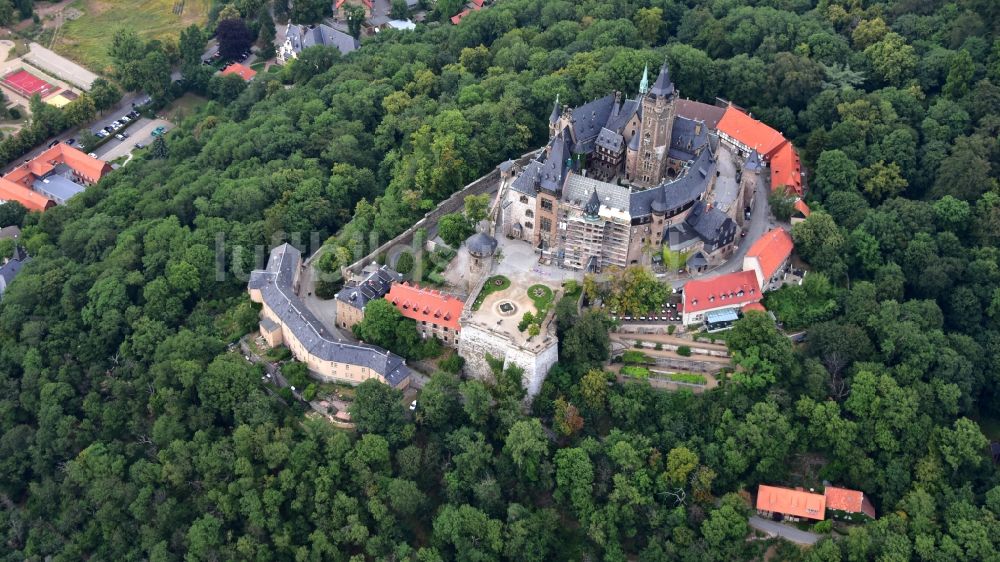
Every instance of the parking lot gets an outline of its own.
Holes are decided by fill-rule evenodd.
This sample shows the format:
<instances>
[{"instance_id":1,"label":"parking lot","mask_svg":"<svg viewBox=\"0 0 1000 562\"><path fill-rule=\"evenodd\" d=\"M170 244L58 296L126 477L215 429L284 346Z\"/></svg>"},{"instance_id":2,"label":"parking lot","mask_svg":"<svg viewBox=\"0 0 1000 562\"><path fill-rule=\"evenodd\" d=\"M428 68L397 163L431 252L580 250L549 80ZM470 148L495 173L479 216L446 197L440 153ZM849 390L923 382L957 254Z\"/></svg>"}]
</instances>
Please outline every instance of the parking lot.
<instances>
[{"instance_id":1,"label":"parking lot","mask_svg":"<svg viewBox=\"0 0 1000 562\"><path fill-rule=\"evenodd\" d=\"M133 151L138 143L148 147L153 141L152 132L159 127L163 127L165 132L174 127L171 123L162 119L153 119L141 118L129 126L126 131L130 136L123 141L112 139L96 151L98 158L109 162L127 155Z\"/></svg>"}]
</instances>

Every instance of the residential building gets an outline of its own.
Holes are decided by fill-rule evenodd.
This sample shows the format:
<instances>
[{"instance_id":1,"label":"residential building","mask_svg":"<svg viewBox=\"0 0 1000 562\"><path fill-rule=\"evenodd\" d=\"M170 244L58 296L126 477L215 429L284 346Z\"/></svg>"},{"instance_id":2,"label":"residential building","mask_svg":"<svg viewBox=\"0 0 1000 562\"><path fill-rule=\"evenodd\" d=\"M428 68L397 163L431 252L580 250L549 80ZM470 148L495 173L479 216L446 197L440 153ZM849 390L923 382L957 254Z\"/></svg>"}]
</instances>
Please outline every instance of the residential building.
<instances>
[{"instance_id":1,"label":"residential building","mask_svg":"<svg viewBox=\"0 0 1000 562\"><path fill-rule=\"evenodd\" d=\"M256 71L245 65L238 63L232 63L223 70L221 72L222 75L226 75L235 74L247 82L252 81L256 74Z\"/></svg>"},{"instance_id":2,"label":"residential building","mask_svg":"<svg viewBox=\"0 0 1000 562\"><path fill-rule=\"evenodd\" d=\"M4 258L2 265L0 265L0 299L9 285L19 273L25 264L29 262L31 258L27 254L25 250L19 246L15 246L12 256Z\"/></svg>"},{"instance_id":3,"label":"residential building","mask_svg":"<svg viewBox=\"0 0 1000 562\"><path fill-rule=\"evenodd\" d=\"M364 311L367 304L373 300L383 298L389 291L392 284L401 280L401 275L386 266L382 266L366 275L359 283L351 283L344 286L335 296L337 325L344 329L350 330L364 318Z\"/></svg>"},{"instance_id":4,"label":"residential building","mask_svg":"<svg viewBox=\"0 0 1000 562\"><path fill-rule=\"evenodd\" d=\"M841 512L844 517L849 518L862 514L873 519L877 517L874 507L864 493L860 491L828 486L824 492L827 510Z\"/></svg>"},{"instance_id":5,"label":"residential building","mask_svg":"<svg viewBox=\"0 0 1000 562\"><path fill-rule=\"evenodd\" d=\"M685 326L704 322L713 323L735 322L739 312L745 305L760 301L763 295L758 284L755 272L747 270L721 275L710 278L693 280L684 285L682 322Z\"/></svg>"},{"instance_id":6,"label":"residential building","mask_svg":"<svg viewBox=\"0 0 1000 562\"><path fill-rule=\"evenodd\" d=\"M92 157L64 143L58 143L28 162L19 166L0 179L0 201L16 201L33 211L42 211L56 204L63 204L111 171L111 167L108 163Z\"/></svg>"},{"instance_id":7,"label":"residential building","mask_svg":"<svg viewBox=\"0 0 1000 562\"><path fill-rule=\"evenodd\" d=\"M349 34L324 24L313 26L296 25L291 23L287 25L285 42L278 49L276 59L279 64L283 64L290 60L295 59L302 50L317 45L333 47L337 48L341 53L345 55L359 48L361 43Z\"/></svg>"},{"instance_id":8,"label":"residential building","mask_svg":"<svg viewBox=\"0 0 1000 562\"><path fill-rule=\"evenodd\" d=\"M314 376L322 380L357 384L373 378L397 388L407 387L410 380L410 371L401 357L375 346L350 343L339 338L337 334L331 333L305 305L297 293L301 267L301 252L287 243L272 249L266 269L252 271L248 285L251 301L262 304L260 328L262 336L272 345L285 345L299 361L303 362Z\"/></svg>"},{"instance_id":9,"label":"residential building","mask_svg":"<svg viewBox=\"0 0 1000 562\"><path fill-rule=\"evenodd\" d=\"M798 155L790 142L780 132L757 120L730 104L718 125L718 133L723 143L734 148L741 155L745 157L755 150L771 166L771 189L774 190L783 185L789 188L791 193L800 196L804 193L801 175L801 166Z\"/></svg>"},{"instance_id":10,"label":"residential building","mask_svg":"<svg viewBox=\"0 0 1000 562\"><path fill-rule=\"evenodd\" d=\"M416 321L418 331L423 338L436 337L447 345L457 347L461 329L459 324L464 304L461 299L436 290L423 288L405 282L394 284L385 298L398 309L404 317Z\"/></svg>"},{"instance_id":11,"label":"residential building","mask_svg":"<svg viewBox=\"0 0 1000 562\"><path fill-rule=\"evenodd\" d=\"M821 521L825 519L826 499L824 495L807 492L803 490L760 485L757 492L756 510L761 515L767 517L776 517L780 516L788 520L797 521L803 519Z\"/></svg>"},{"instance_id":12,"label":"residential building","mask_svg":"<svg viewBox=\"0 0 1000 562\"><path fill-rule=\"evenodd\" d=\"M757 283L763 290L767 290L772 284L780 280L781 275L788 263L794 246L791 236L784 228L778 227L767 232L756 241L749 249L744 257L743 264L743 269L753 271L757 279Z\"/></svg>"}]
</instances>

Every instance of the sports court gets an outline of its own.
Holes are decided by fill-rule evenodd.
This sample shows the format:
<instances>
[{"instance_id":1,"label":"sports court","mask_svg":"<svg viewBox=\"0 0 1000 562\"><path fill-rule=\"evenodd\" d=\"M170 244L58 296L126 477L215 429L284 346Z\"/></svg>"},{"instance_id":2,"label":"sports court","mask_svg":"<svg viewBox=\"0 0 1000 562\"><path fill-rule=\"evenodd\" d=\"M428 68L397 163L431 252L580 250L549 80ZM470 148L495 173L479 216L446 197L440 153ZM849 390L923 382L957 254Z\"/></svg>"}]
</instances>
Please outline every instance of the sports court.
<instances>
[{"instance_id":1,"label":"sports court","mask_svg":"<svg viewBox=\"0 0 1000 562\"><path fill-rule=\"evenodd\" d=\"M3 84L24 97L29 98L36 94L43 98L56 89L55 86L37 77L24 69L19 69L4 76L2 80Z\"/></svg>"}]
</instances>

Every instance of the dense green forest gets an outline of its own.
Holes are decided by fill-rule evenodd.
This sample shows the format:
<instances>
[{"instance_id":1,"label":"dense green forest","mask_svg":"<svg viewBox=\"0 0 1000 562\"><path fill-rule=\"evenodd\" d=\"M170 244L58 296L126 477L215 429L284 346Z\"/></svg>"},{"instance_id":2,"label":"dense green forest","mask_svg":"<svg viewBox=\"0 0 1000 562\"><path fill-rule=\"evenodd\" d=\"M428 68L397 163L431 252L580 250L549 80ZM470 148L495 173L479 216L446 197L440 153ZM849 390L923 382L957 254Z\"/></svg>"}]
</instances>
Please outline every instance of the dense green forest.
<instances>
[{"instance_id":1,"label":"dense green forest","mask_svg":"<svg viewBox=\"0 0 1000 562\"><path fill-rule=\"evenodd\" d=\"M863 490L874 500L880 518L804 550L783 544L777 555L789 560L1000 560L1000 475L987 457L984 428L996 433L1000 416L1000 34L997 2L741 0L500 0L455 26L426 25L411 33L384 32L344 59L335 51L315 47L276 75L263 75L227 103L212 101L170 133L167 144L126 166L62 207L23 218L24 242L34 258L0 303L0 559L5 560L495 560L736 560L759 556L769 542L748 541L746 492L761 482L814 485L822 479ZM760 314L748 314L727 337L745 370L727 386L703 395L655 392L644 384L612 385L596 366L608 355L605 319L558 305L562 355L530 412L522 412L518 372L499 372L491 385L439 372L424 390L416 420L408 421L397 392L370 382L358 389L356 433L341 432L264 392L259 371L225 346L254 327L257 316L245 293L246 274L274 241L332 237L336 259L347 260L357 238L389 238L469 180L543 142L553 99L573 105L616 89L634 95L644 65L656 68L665 56L681 95L703 101L728 98L784 132L799 146L808 171L812 216L793 230L797 249L813 268L809 283L767 297L784 322L809 329L808 343L795 347ZM226 247L225 276L216 275L216 248Z\"/></svg>"}]
</instances>

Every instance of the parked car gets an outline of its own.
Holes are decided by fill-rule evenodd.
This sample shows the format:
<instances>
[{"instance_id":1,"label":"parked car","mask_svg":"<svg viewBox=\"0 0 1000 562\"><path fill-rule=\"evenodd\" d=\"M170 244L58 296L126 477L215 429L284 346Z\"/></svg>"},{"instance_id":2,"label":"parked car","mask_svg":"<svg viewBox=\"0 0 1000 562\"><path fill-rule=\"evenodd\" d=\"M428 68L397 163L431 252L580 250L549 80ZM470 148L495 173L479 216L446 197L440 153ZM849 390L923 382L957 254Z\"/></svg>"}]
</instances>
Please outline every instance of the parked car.
<instances>
[{"instance_id":1,"label":"parked car","mask_svg":"<svg viewBox=\"0 0 1000 562\"><path fill-rule=\"evenodd\" d=\"M107 132L103 130L101 130L95 133L95 134L98 138L102 138L102 139L108 136Z\"/></svg>"},{"instance_id":2,"label":"parked car","mask_svg":"<svg viewBox=\"0 0 1000 562\"><path fill-rule=\"evenodd\" d=\"M117 134L116 133L115 138L120 141L124 141L125 140L125 136L122 134Z\"/></svg>"},{"instance_id":3,"label":"parked car","mask_svg":"<svg viewBox=\"0 0 1000 562\"><path fill-rule=\"evenodd\" d=\"M72 146L73 145L76 143L76 139L74 138L70 138L65 141L65 143Z\"/></svg>"},{"instance_id":4,"label":"parked car","mask_svg":"<svg viewBox=\"0 0 1000 562\"><path fill-rule=\"evenodd\" d=\"M136 149L141 149L145 147L146 146L142 143L136 143L135 146Z\"/></svg>"},{"instance_id":5,"label":"parked car","mask_svg":"<svg viewBox=\"0 0 1000 562\"><path fill-rule=\"evenodd\" d=\"M92 152L87 155L91 157L92 158L97 158L97 154Z\"/></svg>"},{"instance_id":6,"label":"parked car","mask_svg":"<svg viewBox=\"0 0 1000 562\"><path fill-rule=\"evenodd\" d=\"M105 131L108 133L114 132L113 131L114 129L110 126L106 126L102 129Z\"/></svg>"},{"instance_id":7,"label":"parked car","mask_svg":"<svg viewBox=\"0 0 1000 562\"><path fill-rule=\"evenodd\" d=\"M131 121L131 118L127 115L120 117L120 121L124 123L127 123Z\"/></svg>"},{"instance_id":8,"label":"parked car","mask_svg":"<svg viewBox=\"0 0 1000 562\"><path fill-rule=\"evenodd\" d=\"M58 139L50 142L48 145L49 148L56 146L60 142Z\"/></svg>"},{"instance_id":9,"label":"parked car","mask_svg":"<svg viewBox=\"0 0 1000 562\"><path fill-rule=\"evenodd\" d=\"M165 133L167 129L163 126L158 126L152 131L151 135L155 137L159 136Z\"/></svg>"}]
</instances>

